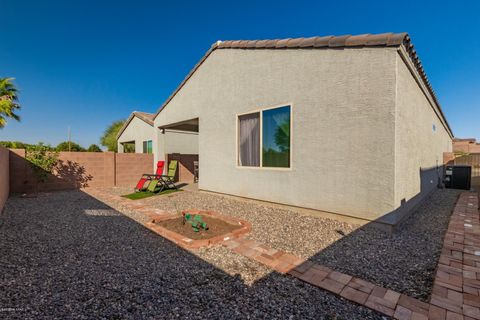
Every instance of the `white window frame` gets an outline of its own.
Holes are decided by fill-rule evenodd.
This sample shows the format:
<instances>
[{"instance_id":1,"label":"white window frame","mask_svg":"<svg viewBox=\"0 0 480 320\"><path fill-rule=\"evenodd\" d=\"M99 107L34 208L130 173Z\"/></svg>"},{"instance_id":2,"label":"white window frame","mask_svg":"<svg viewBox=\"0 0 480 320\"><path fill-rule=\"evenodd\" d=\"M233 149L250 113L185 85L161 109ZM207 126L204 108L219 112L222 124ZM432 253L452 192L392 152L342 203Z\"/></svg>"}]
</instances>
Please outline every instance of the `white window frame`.
<instances>
[{"instance_id":1,"label":"white window frame","mask_svg":"<svg viewBox=\"0 0 480 320\"><path fill-rule=\"evenodd\" d=\"M292 171L293 167L293 120L294 108L292 103L287 103L278 105L266 107L242 113L235 114L236 128L236 133L235 140L236 138L235 149L235 158L236 168L239 169L270 170L279 171ZM264 167L263 164L263 111L285 107L290 106L290 152L289 156L290 166L288 167ZM260 166L243 166L239 165L239 117L245 115L252 114L255 113L259 113L260 129Z\"/></svg>"}]
</instances>

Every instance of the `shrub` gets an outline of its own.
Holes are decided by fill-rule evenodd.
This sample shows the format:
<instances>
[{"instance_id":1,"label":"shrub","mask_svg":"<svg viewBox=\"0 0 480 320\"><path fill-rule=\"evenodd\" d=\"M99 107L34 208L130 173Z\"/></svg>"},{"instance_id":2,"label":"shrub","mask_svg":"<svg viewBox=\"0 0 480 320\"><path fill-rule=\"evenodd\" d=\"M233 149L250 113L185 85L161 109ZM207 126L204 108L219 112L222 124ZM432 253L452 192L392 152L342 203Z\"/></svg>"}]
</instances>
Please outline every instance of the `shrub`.
<instances>
[{"instance_id":1,"label":"shrub","mask_svg":"<svg viewBox=\"0 0 480 320\"><path fill-rule=\"evenodd\" d=\"M85 151L85 149L77 143L73 142L64 141L64 142L59 143L56 148L56 151L67 151L80 152Z\"/></svg>"},{"instance_id":2,"label":"shrub","mask_svg":"<svg viewBox=\"0 0 480 320\"><path fill-rule=\"evenodd\" d=\"M38 192L38 184L42 183L47 181L48 177L53 171L58 161L58 152L53 150L49 145L44 145L42 142L37 145L32 145L27 147L26 152L26 159L30 164L32 168L34 175L36 179L36 187Z\"/></svg>"},{"instance_id":3,"label":"shrub","mask_svg":"<svg viewBox=\"0 0 480 320\"><path fill-rule=\"evenodd\" d=\"M102 152L102 150L99 146L95 144L91 144L88 148L87 151L90 152Z\"/></svg>"}]
</instances>

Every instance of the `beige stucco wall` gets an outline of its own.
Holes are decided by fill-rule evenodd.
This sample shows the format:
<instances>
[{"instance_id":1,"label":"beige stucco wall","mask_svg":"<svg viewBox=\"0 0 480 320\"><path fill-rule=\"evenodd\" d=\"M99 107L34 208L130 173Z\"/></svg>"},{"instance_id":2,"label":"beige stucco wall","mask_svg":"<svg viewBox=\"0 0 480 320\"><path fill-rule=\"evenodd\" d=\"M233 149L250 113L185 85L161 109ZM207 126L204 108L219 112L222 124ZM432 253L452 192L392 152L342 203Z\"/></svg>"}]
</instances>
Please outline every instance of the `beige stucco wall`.
<instances>
[{"instance_id":1,"label":"beige stucco wall","mask_svg":"<svg viewBox=\"0 0 480 320\"><path fill-rule=\"evenodd\" d=\"M184 132L173 130L166 130L163 134L161 130L156 129L157 133L153 139L154 157L154 164L159 160L165 160L167 159L166 155L171 153L192 154L199 154L199 134L195 132Z\"/></svg>"},{"instance_id":2,"label":"beige stucco wall","mask_svg":"<svg viewBox=\"0 0 480 320\"><path fill-rule=\"evenodd\" d=\"M165 152L167 154L175 153L188 154L198 154L198 140L199 134L195 132L185 132L169 130L166 130L164 134Z\"/></svg>"},{"instance_id":3,"label":"beige stucco wall","mask_svg":"<svg viewBox=\"0 0 480 320\"><path fill-rule=\"evenodd\" d=\"M437 186L439 177L442 177L443 152L452 152L452 140L447 130L438 117L428 99L428 93L424 93L415 79L415 70L412 75L407 64L398 53L396 57L397 72L396 91L395 160L395 206L399 207L402 201L413 203L418 202L416 198L420 200ZM436 129L433 129L434 124Z\"/></svg>"},{"instance_id":4,"label":"beige stucco wall","mask_svg":"<svg viewBox=\"0 0 480 320\"><path fill-rule=\"evenodd\" d=\"M143 141L153 140L153 127L142 120L136 117L134 117L119 137L117 141L118 145L118 152L123 154L123 149L122 142L128 142L135 141L135 153L143 153Z\"/></svg>"},{"instance_id":5,"label":"beige stucco wall","mask_svg":"<svg viewBox=\"0 0 480 320\"><path fill-rule=\"evenodd\" d=\"M155 162L160 159L164 160L164 155L170 153L194 154L198 154L198 133L182 132L171 130L167 130L163 133L156 127L155 128L135 116L129 124L118 138L118 152L123 154L123 147L120 143L124 142L135 141L135 153L143 153L143 141L152 140L153 148L155 154L160 154L163 156L155 157Z\"/></svg>"},{"instance_id":6,"label":"beige stucco wall","mask_svg":"<svg viewBox=\"0 0 480 320\"><path fill-rule=\"evenodd\" d=\"M394 209L395 201L394 181L395 177L394 159L395 143L395 82L396 50L392 48L365 48L359 49L297 50L249 50L231 49L215 50L157 117L155 121L155 127L199 117L199 141L200 189L292 205L340 213L373 220ZM292 105L292 166L290 170L238 168L236 164L236 115L261 108L288 104ZM156 135L154 147L160 153L162 136Z\"/></svg>"}]
</instances>

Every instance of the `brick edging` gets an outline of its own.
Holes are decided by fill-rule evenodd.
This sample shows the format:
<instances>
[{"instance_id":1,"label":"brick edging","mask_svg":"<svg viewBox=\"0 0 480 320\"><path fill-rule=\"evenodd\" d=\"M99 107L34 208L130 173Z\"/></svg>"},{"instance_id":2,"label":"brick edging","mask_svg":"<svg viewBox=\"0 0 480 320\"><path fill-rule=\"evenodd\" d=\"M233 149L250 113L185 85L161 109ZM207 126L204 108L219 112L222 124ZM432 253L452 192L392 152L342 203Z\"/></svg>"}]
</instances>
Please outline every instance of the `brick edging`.
<instances>
[{"instance_id":1,"label":"brick edging","mask_svg":"<svg viewBox=\"0 0 480 320\"><path fill-rule=\"evenodd\" d=\"M448 319L448 314L453 319L480 319L480 222L478 208L478 194L473 192L462 192L459 197L453 211L445 237L442 251L437 268L430 304L435 311L439 319Z\"/></svg>"},{"instance_id":2,"label":"brick edging","mask_svg":"<svg viewBox=\"0 0 480 320\"><path fill-rule=\"evenodd\" d=\"M437 269L432 295L429 304L425 302L346 274L331 269L325 266L308 261L282 251L269 248L252 240L241 239L228 241L224 245L239 254L243 255L263 264L281 273L286 273L308 283L333 293L356 303L397 319L452 320L458 319L467 320L480 319L480 222L478 210L478 197L476 193L465 192L460 195L453 211L444 241L444 245Z\"/></svg>"},{"instance_id":3,"label":"brick edging","mask_svg":"<svg viewBox=\"0 0 480 320\"><path fill-rule=\"evenodd\" d=\"M143 202L134 201L120 196L112 195L100 190L89 190L89 194L110 200L117 201L122 205L128 208L142 213L151 220L141 224L145 227L172 242L186 249L197 249L217 245L229 240L236 239L245 235L251 231L252 227L250 222L221 214L213 211L203 211L192 209L184 211L195 214L207 215L231 224L240 225L241 227L225 234L206 239L198 239L200 240L191 239L179 233L172 231L157 224L156 222L177 218L180 216L174 213L169 213L144 204Z\"/></svg>"},{"instance_id":4,"label":"brick edging","mask_svg":"<svg viewBox=\"0 0 480 320\"><path fill-rule=\"evenodd\" d=\"M400 319L428 319L429 304L399 293L392 290L380 287L372 283L331 269L325 266L308 261L286 252L269 248L264 245L254 241L245 239L228 240L224 246L237 253L261 263L274 270L283 274L288 274L310 284L321 288L356 303L377 311L386 315Z\"/></svg>"},{"instance_id":5,"label":"brick edging","mask_svg":"<svg viewBox=\"0 0 480 320\"><path fill-rule=\"evenodd\" d=\"M180 217L178 214L158 215L151 215L152 221L145 224L147 228L186 249L197 249L217 245L229 240L238 238L246 234L251 231L251 224L247 221L223 215L213 211L187 210L183 212L186 212L194 214L207 215L231 224L240 225L240 227L228 233L207 239L202 239L196 240L187 237L156 224L158 222Z\"/></svg>"},{"instance_id":6,"label":"brick edging","mask_svg":"<svg viewBox=\"0 0 480 320\"><path fill-rule=\"evenodd\" d=\"M381 287L367 281L331 269L325 266L311 262L280 250L273 249L254 241L239 237L235 239L222 239L221 244L232 251L261 263L274 270L283 274L288 274L310 284L321 288L353 302L394 318L402 320L471 320L475 319L480 320L480 222L478 210L478 194L464 191L460 196L455 206L444 240L444 245L437 269L431 300L427 303L389 289ZM97 195L113 200L119 200L124 205L132 209L140 211L152 217L163 218L171 215L163 211L143 205L143 203L130 204L120 197L96 190L90 190L92 195ZM158 233L168 239L168 234ZM182 246L181 242L174 242Z\"/></svg>"}]
</instances>

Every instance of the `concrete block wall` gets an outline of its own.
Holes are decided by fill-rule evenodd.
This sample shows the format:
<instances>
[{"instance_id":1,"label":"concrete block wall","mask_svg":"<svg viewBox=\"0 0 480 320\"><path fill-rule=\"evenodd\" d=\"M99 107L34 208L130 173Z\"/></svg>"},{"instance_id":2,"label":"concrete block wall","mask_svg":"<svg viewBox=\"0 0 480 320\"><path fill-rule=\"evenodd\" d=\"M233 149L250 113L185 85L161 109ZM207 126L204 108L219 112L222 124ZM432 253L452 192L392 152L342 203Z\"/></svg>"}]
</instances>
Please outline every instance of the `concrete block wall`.
<instances>
[{"instance_id":1,"label":"concrete block wall","mask_svg":"<svg viewBox=\"0 0 480 320\"><path fill-rule=\"evenodd\" d=\"M452 152L444 152L443 155L443 164L445 165L449 165L454 164L455 156L456 155Z\"/></svg>"},{"instance_id":2,"label":"concrete block wall","mask_svg":"<svg viewBox=\"0 0 480 320\"><path fill-rule=\"evenodd\" d=\"M48 180L38 186L38 191L50 191L76 189L90 187L100 187L129 186L133 187L143 173L148 173L152 171L153 163L153 155L149 154L116 154L112 152L94 153L96 152L60 152L58 164L53 175L49 175ZM9 156L10 164L10 191L14 193L27 193L35 190L36 181L29 163L25 158L25 149L12 149Z\"/></svg>"},{"instance_id":3,"label":"concrete block wall","mask_svg":"<svg viewBox=\"0 0 480 320\"><path fill-rule=\"evenodd\" d=\"M5 148L0 146L0 214L3 210L4 206L9 194L9 154L8 149Z\"/></svg>"},{"instance_id":4,"label":"concrete block wall","mask_svg":"<svg viewBox=\"0 0 480 320\"><path fill-rule=\"evenodd\" d=\"M152 169L153 165L153 155L151 154L118 153L116 156L116 160L115 164L116 168L116 186L130 186L134 187L138 181L139 177L143 174L148 173L154 173Z\"/></svg>"}]
</instances>

